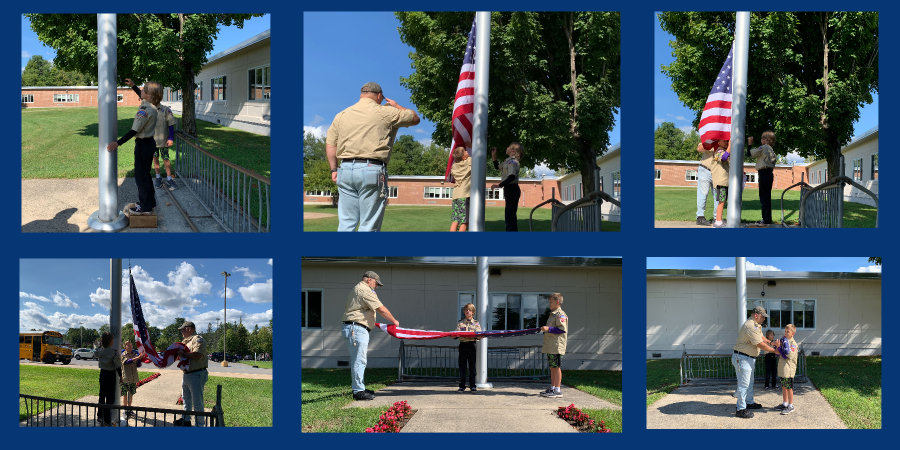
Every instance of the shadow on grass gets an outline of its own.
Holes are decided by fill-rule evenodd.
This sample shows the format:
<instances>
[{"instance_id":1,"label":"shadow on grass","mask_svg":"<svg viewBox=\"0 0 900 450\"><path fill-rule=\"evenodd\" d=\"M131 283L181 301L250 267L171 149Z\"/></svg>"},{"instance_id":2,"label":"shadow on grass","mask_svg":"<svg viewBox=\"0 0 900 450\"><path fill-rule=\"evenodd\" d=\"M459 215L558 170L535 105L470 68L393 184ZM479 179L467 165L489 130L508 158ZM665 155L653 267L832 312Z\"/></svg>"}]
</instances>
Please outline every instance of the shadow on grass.
<instances>
[{"instance_id":1,"label":"shadow on grass","mask_svg":"<svg viewBox=\"0 0 900 450\"><path fill-rule=\"evenodd\" d=\"M116 139L117 139L125 135L131 128L134 122L133 118L128 118L124 119L118 119L116 125L117 134ZM79 135L90 137L99 138L99 126L97 122L85 125L81 130L77 131Z\"/></svg>"}]
</instances>

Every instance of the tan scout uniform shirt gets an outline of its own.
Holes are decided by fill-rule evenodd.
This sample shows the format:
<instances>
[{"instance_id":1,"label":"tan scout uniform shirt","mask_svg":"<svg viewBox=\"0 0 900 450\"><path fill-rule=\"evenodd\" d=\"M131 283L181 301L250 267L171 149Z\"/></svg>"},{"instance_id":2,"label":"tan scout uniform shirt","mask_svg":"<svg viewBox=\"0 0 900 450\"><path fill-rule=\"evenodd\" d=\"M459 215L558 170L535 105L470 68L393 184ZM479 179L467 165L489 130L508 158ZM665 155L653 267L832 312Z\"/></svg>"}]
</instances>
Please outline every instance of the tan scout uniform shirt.
<instances>
[{"instance_id":1,"label":"tan scout uniform shirt","mask_svg":"<svg viewBox=\"0 0 900 450\"><path fill-rule=\"evenodd\" d=\"M568 327L569 321L567 316L561 308L559 308L551 313L545 326L554 327L566 332L562 334L544 333L542 351L542 353L564 355L566 350L568 332Z\"/></svg>"},{"instance_id":2,"label":"tan scout uniform shirt","mask_svg":"<svg viewBox=\"0 0 900 450\"><path fill-rule=\"evenodd\" d=\"M95 355L98 360L98 365L101 370L115 370L122 367L121 360L117 351L111 347L102 348L102 347L96 350Z\"/></svg>"},{"instance_id":3,"label":"tan scout uniform shirt","mask_svg":"<svg viewBox=\"0 0 900 450\"><path fill-rule=\"evenodd\" d=\"M131 129L137 132L135 138L148 138L154 136L158 112L157 108L152 105L152 103L143 100L136 115Z\"/></svg>"},{"instance_id":4,"label":"tan scout uniform shirt","mask_svg":"<svg viewBox=\"0 0 900 450\"><path fill-rule=\"evenodd\" d=\"M397 130L401 127L408 127L412 125L416 116L412 110L401 110L389 105L379 105L373 99L361 98L358 103L337 114L327 132L326 143L337 148L336 155L338 159L371 159L387 162L393 145Z\"/></svg>"},{"instance_id":5,"label":"tan scout uniform shirt","mask_svg":"<svg viewBox=\"0 0 900 450\"><path fill-rule=\"evenodd\" d=\"M777 159L774 151L768 144L750 150L751 157L757 157L756 167L757 171L761 169L774 169Z\"/></svg>"},{"instance_id":6,"label":"tan scout uniform shirt","mask_svg":"<svg viewBox=\"0 0 900 450\"><path fill-rule=\"evenodd\" d=\"M501 182L507 179L510 175L514 175L514 179L507 185L512 184L518 184L519 163L514 157L510 157L500 163L501 177Z\"/></svg>"},{"instance_id":7,"label":"tan scout uniform shirt","mask_svg":"<svg viewBox=\"0 0 900 450\"><path fill-rule=\"evenodd\" d=\"M756 345L763 342L764 338L761 326L755 322L751 317L744 324L738 332L737 337L737 342L733 349L753 357L759 356L760 350Z\"/></svg>"},{"instance_id":8,"label":"tan scout uniform shirt","mask_svg":"<svg viewBox=\"0 0 900 450\"><path fill-rule=\"evenodd\" d=\"M704 151L700 153L701 157L700 164L708 169L712 170L712 166L714 162L713 158L716 152L713 151Z\"/></svg>"},{"instance_id":9,"label":"tan scout uniform shirt","mask_svg":"<svg viewBox=\"0 0 900 450\"><path fill-rule=\"evenodd\" d=\"M453 191L452 199L470 198L471 176L471 158L466 159L466 160L454 163L451 168L451 174L456 182Z\"/></svg>"},{"instance_id":10,"label":"tan scout uniform shirt","mask_svg":"<svg viewBox=\"0 0 900 450\"><path fill-rule=\"evenodd\" d=\"M203 356L198 359L189 359L189 364L188 371L193 371L201 369L208 368L208 354L207 345L204 339L199 334L195 334L181 341L188 347L190 352L200 352Z\"/></svg>"},{"instance_id":11,"label":"tan scout uniform shirt","mask_svg":"<svg viewBox=\"0 0 900 450\"><path fill-rule=\"evenodd\" d=\"M473 332L478 331L482 331L480 323L473 318L471 321L464 319L460 320L457 325L457 331L469 331ZM464 337L459 337L460 342L474 342L478 340L476 338Z\"/></svg>"},{"instance_id":12,"label":"tan scout uniform shirt","mask_svg":"<svg viewBox=\"0 0 900 450\"><path fill-rule=\"evenodd\" d=\"M176 125L176 120L170 108L164 105L160 104L154 133L154 139L157 148L165 148L168 140L168 126L172 126Z\"/></svg>"},{"instance_id":13,"label":"tan scout uniform shirt","mask_svg":"<svg viewBox=\"0 0 900 450\"><path fill-rule=\"evenodd\" d=\"M345 312L341 321L351 321L359 323L371 329L375 323L375 310L383 305L382 304L373 290L364 281L360 281L351 291L347 299L345 306Z\"/></svg>"},{"instance_id":14,"label":"tan scout uniform shirt","mask_svg":"<svg viewBox=\"0 0 900 450\"><path fill-rule=\"evenodd\" d=\"M791 346L791 352L786 360L779 355L777 374L780 377L787 378L791 378L795 377L799 355L799 346L792 337L789 341Z\"/></svg>"},{"instance_id":15,"label":"tan scout uniform shirt","mask_svg":"<svg viewBox=\"0 0 900 450\"><path fill-rule=\"evenodd\" d=\"M729 183L729 168L730 166L728 162L717 161L713 159L711 171L713 187L727 187ZM716 152L710 152L714 155Z\"/></svg>"},{"instance_id":16,"label":"tan scout uniform shirt","mask_svg":"<svg viewBox=\"0 0 900 450\"><path fill-rule=\"evenodd\" d=\"M138 356L133 354L129 355L123 351L121 355L121 362L123 374L123 383L130 384L135 384L139 381L139 377L137 369L137 360ZM126 364L127 359L133 359L132 363Z\"/></svg>"}]
</instances>

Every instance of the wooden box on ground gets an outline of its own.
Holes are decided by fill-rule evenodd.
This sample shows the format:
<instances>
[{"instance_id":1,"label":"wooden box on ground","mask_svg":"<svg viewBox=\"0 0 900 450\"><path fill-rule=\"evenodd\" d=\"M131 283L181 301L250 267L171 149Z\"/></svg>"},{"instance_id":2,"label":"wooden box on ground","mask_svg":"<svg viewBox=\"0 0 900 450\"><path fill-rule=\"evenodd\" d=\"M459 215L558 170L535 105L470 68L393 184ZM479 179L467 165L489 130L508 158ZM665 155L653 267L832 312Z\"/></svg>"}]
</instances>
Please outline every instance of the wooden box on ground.
<instances>
[{"instance_id":1,"label":"wooden box on ground","mask_svg":"<svg viewBox=\"0 0 900 450\"><path fill-rule=\"evenodd\" d=\"M132 214L128 211L136 206L133 202L125 206L125 213L129 220L129 226L132 228L157 228L158 224L156 209L154 208L150 214Z\"/></svg>"}]
</instances>

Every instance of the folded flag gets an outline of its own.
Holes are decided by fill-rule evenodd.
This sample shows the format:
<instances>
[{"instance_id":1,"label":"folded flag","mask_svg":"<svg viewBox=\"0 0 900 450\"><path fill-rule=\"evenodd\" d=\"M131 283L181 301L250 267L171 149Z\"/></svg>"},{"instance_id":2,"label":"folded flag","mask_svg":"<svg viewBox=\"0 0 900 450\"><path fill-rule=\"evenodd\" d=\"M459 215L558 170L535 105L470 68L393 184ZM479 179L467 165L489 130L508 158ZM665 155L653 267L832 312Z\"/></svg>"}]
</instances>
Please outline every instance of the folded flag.
<instances>
[{"instance_id":1,"label":"folded flag","mask_svg":"<svg viewBox=\"0 0 900 450\"><path fill-rule=\"evenodd\" d=\"M146 352L146 357L142 362L149 363L153 363L156 367L161 368L167 367L178 360L178 368L185 370L189 367L189 359L185 357L178 358L177 354L178 350L189 351L188 347L180 342L174 343L161 354L156 351L149 337L141 306L139 297L133 277L129 274L130 280L130 300L133 319L132 321L137 349Z\"/></svg>"},{"instance_id":2,"label":"folded flag","mask_svg":"<svg viewBox=\"0 0 900 450\"><path fill-rule=\"evenodd\" d=\"M399 339L425 340L449 337L509 337L533 335L541 332L541 328L533 328L521 330L495 331L456 331L448 332L402 328L387 324L375 323L376 326L392 336ZM550 333L555 334L562 334L566 332L554 327L550 327Z\"/></svg>"},{"instance_id":3,"label":"folded flag","mask_svg":"<svg viewBox=\"0 0 900 450\"><path fill-rule=\"evenodd\" d=\"M788 359L788 355L791 353L792 349L790 342L787 337L783 337L779 339L780 345L776 348L780 356L784 359Z\"/></svg>"}]
</instances>

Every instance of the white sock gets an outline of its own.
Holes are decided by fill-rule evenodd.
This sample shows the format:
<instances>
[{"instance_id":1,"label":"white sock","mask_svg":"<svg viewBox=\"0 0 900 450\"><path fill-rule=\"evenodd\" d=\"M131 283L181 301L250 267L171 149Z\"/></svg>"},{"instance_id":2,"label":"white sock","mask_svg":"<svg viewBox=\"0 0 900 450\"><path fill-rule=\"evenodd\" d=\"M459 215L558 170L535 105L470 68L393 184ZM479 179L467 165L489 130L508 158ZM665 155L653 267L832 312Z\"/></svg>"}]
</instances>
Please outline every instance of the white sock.
<instances>
[{"instance_id":1,"label":"white sock","mask_svg":"<svg viewBox=\"0 0 900 450\"><path fill-rule=\"evenodd\" d=\"M722 223L722 221L716 221L716 223L715 221L716 225L721 225Z\"/></svg>"},{"instance_id":2,"label":"white sock","mask_svg":"<svg viewBox=\"0 0 900 450\"><path fill-rule=\"evenodd\" d=\"M788 405L789 408L793 408L793 404L792 403Z\"/></svg>"},{"instance_id":3,"label":"white sock","mask_svg":"<svg viewBox=\"0 0 900 450\"><path fill-rule=\"evenodd\" d=\"M561 393L561 388L557 386L553 388L556 393Z\"/></svg>"},{"instance_id":4,"label":"white sock","mask_svg":"<svg viewBox=\"0 0 900 450\"><path fill-rule=\"evenodd\" d=\"M789 405L788 402L783 402L783 406L786 407L790 406Z\"/></svg>"},{"instance_id":5,"label":"white sock","mask_svg":"<svg viewBox=\"0 0 900 450\"><path fill-rule=\"evenodd\" d=\"M168 181L169 180L172 180L172 177L171 176L167 176Z\"/></svg>"},{"instance_id":6,"label":"white sock","mask_svg":"<svg viewBox=\"0 0 900 450\"><path fill-rule=\"evenodd\" d=\"M160 174L158 172L156 175L156 178L161 178Z\"/></svg>"}]
</instances>

